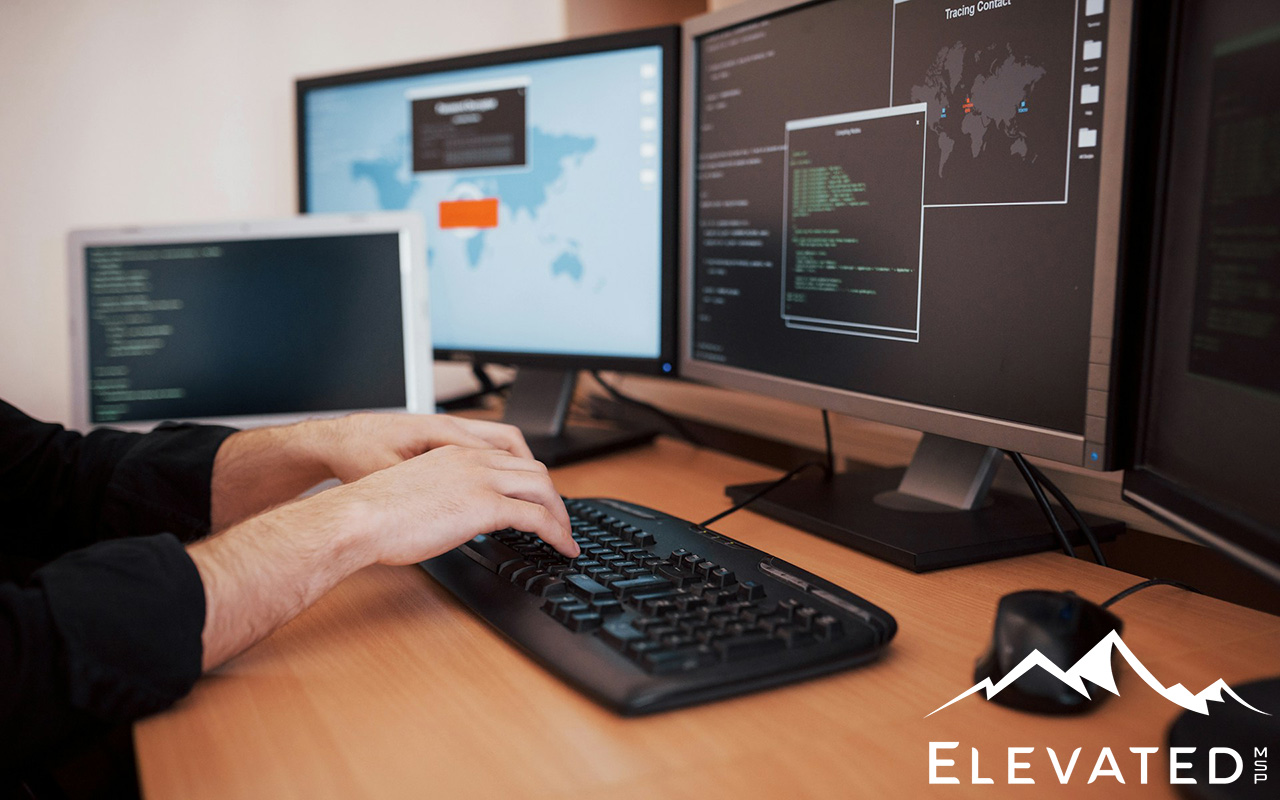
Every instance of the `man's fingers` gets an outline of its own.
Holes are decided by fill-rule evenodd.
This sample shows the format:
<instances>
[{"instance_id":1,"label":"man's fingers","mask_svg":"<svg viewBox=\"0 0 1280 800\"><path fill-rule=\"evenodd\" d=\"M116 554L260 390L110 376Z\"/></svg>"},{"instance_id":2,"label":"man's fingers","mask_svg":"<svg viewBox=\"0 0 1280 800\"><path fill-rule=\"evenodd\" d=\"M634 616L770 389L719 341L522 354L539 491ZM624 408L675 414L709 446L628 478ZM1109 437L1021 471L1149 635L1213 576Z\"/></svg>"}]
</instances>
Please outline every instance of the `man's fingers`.
<instances>
[{"instance_id":1,"label":"man's fingers","mask_svg":"<svg viewBox=\"0 0 1280 800\"><path fill-rule=\"evenodd\" d=\"M513 425L479 420L459 420L460 424L466 427L475 435L487 441L490 445L509 452L516 456L532 459L533 454L519 429Z\"/></svg>"},{"instance_id":2,"label":"man's fingers","mask_svg":"<svg viewBox=\"0 0 1280 800\"><path fill-rule=\"evenodd\" d=\"M580 553L580 547L573 541L568 527L564 526L545 505L507 497L501 498L504 517L512 528L533 533L551 545L559 552L569 558L576 558Z\"/></svg>"},{"instance_id":3,"label":"man's fingers","mask_svg":"<svg viewBox=\"0 0 1280 800\"><path fill-rule=\"evenodd\" d=\"M546 466L540 462L526 457L517 457L504 450L489 450L485 463L493 469L522 472L528 472L547 476L548 471Z\"/></svg>"},{"instance_id":4,"label":"man's fingers","mask_svg":"<svg viewBox=\"0 0 1280 800\"><path fill-rule=\"evenodd\" d=\"M562 500L548 477L528 472L500 471L495 473L494 480L497 491L511 498L538 503L549 510L563 529L568 530L572 527Z\"/></svg>"}]
</instances>

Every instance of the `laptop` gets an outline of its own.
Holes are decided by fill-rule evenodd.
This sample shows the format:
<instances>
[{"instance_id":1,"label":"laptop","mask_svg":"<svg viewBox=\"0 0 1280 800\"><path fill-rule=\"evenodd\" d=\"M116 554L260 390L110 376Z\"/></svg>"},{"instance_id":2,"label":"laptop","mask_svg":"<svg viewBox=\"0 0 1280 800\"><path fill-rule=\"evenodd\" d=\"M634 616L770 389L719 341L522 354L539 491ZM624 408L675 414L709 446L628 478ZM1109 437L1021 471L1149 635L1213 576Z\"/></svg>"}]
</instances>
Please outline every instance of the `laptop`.
<instances>
[{"instance_id":1,"label":"laptop","mask_svg":"<svg viewBox=\"0 0 1280 800\"><path fill-rule=\"evenodd\" d=\"M72 355L73 426L84 431L101 425L143 431L166 419L251 427L363 411L432 412L434 404L423 219L417 213L311 215L288 219L195 225L72 231L69 235L70 312Z\"/></svg>"}]
</instances>

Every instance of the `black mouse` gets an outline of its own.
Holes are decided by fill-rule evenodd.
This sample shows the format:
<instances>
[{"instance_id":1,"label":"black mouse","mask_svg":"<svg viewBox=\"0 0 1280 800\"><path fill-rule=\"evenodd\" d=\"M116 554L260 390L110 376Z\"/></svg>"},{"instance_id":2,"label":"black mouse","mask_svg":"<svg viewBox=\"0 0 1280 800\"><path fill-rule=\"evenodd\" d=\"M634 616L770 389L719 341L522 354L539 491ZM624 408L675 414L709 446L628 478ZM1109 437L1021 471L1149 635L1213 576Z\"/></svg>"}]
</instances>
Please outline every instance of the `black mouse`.
<instances>
[{"instance_id":1,"label":"black mouse","mask_svg":"<svg viewBox=\"0 0 1280 800\"><path fill-rule=\"evenodd\" d=\"M1038 651L1065 672L1112 631L1121 632L1124 625L1119 618L1105 609L1069 591L1029 590L1006 595L999 601L991 644L979 660L975 670L975 682L989 679L993 685L1017 668L1032 651ZM1043 668L1035 665L989 699L994 702L1030 712L1049 714L1083 713L1096 707L1110 693L1087 682L1088 698Z\"/></svg>"}]
</instances>

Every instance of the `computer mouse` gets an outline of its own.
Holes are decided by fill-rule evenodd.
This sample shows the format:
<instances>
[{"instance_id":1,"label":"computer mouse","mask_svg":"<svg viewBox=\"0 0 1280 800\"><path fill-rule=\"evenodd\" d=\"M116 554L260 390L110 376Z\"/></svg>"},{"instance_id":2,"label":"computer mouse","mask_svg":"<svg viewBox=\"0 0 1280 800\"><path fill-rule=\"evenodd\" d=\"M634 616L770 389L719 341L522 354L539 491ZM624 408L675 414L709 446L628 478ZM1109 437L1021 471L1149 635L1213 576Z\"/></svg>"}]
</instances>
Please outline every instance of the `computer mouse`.
<instances>
[{"instance_id":1,"label":"computer mouse","mask_svg":"<svg viewBox=\"0 0 1280 800\"><path fill-rule=\"evenodd\" d=\"M1088 698L1040 665L1025 667L1024 660L1037 650L1064 672L1069 672L1075 663L1112 631L1121 632L1123 624L1119 618L1105 609L1069 591L1028 590L1005 595L999 602L990 646L977 662L974 680L980 683L988 678L993 686L1012 672L1021 668L1026 670L988 700L1025 711L1047 714L1083 713L1096 708L1109 692L1086 682Z\"/></svg>"}]
</instances>

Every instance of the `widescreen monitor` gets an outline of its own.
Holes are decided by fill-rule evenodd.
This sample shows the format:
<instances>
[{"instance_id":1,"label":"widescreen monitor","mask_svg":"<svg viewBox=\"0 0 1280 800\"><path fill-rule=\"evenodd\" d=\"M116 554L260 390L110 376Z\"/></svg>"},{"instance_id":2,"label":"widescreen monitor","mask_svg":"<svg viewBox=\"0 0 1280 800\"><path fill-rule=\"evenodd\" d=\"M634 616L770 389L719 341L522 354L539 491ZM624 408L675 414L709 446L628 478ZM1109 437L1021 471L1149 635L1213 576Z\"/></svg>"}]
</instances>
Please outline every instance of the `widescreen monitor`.
<instances>
[{"instance_id":1,"label":"widescreen monitor","mask_svg":"<svg viewBox=\"0 0 1280 800\"><path fill-rule=\"evenodd\" d=\"M142 430L167 419L250 426L365 410L433 411L432 362L421 219L404 213L351 217L338 215L251 222L73 231L69 236L69 289L72 351L73 423L80 430L102 425Z\"/></svg>"},{"instance_id":2,"label":"widescreen monitor","mask_svg":"<svg viewBox=\"0 0 1280 800\"><path fill-rule=\"evenodd\" d=\"M686 121L681 374L922 431L927 435L899 493L864 481L859 490L882 501L823 532L852 540L863 536L847 527L912 526L905 511L878 519L886 504L902 506L962 505L974 512L951 516L964 528L1017 530L1022 523L999 518L980 523L986 490L1003 448L1091 469L1113 469L1117 303L1125 217L1126 119L1129 114L1133 12L1131 0L1026 0L961 4L939 0L750 0L685 24ZM933 532L945 514L938 513L905 550L884 541L878 554L921 569L965 560L955 553L928 560L911 554L947 538ZM842 501L824 489L821 497L795 497L793 523L822 529ZM777 507L815 481L800 480L763 501ZM986 554L1026 551L1026 541ZM987 536L976 529L971 532L980 551Z\"/></svg>"},{"instance_id":3,"label":"widescreen monitor","mask_svg":"<svg viewBox=\"0 0 1280 800\"><path fill-rule=\"evenodd\" d=\"M300 209L305 212L348 212L393 209L421 213L426 225L436 357L520 365L508 414L530 434L554 438L560 434L577 370L604 368L664 374L675 370L675 338L678 28L659 28L298 81L297 96Z\"/></svg>"}]
</instances>

